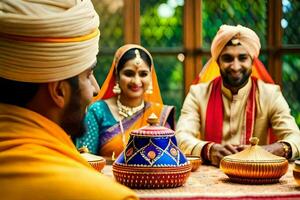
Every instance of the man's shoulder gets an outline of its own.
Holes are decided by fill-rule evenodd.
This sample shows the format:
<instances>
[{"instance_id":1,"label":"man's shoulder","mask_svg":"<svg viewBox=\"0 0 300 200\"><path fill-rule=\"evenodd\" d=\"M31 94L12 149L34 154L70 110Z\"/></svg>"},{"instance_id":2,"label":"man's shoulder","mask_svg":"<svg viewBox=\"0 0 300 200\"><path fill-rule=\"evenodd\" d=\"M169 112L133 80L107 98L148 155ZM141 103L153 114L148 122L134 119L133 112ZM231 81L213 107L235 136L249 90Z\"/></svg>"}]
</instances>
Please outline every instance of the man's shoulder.
<instances>
[{"instance_id":1,"label":"man's shoulder","mask_svg":"<svg viewBox=\"0 0 300 200\"><path fill-rule=\"evenodd\" d=\"M261 80L257 80L257 84L259 93L266 94L271 94L279 92L281 92L280 87L279 85L275 84L265 83L265 82Z\"/></svg>"},{"instance_id":2,"label":"man's shoulder","mask_svg":"<svg viewBox=\"0 0 300 200\"><path fill-rule=\"evenodd\" d=\"M211 81L202 83L195 84L190 86L190 91L188 92L198 96L201 95L208 95L206 94L210 93L212 85L213 82Z\"/></svg>"},{"instance_id":3,"label":"man's shoulder","mask_svg":"<svg viewBox=\"0 0 300 200\"><path fill-rule=\"evenodd\" d=\"M203 88L207 87L213 83L213 81L209 81L207 82L203 82L191 85L191 87L196 87Z\"/></svg>"}]
</instances>

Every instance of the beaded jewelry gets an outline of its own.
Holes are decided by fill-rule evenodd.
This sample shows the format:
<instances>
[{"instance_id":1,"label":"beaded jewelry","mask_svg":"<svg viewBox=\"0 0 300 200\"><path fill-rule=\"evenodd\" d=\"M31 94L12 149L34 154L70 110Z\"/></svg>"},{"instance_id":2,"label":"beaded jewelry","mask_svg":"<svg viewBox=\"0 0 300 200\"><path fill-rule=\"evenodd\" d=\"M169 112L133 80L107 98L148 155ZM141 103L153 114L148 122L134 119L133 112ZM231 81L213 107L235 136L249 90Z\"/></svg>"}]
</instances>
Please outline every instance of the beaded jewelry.
<instances>
[{"instance_id":1,"label":"beaded jewelry","mask_svg":"<svg viewBox=\"0 0 300 200\"><path fill-rule=\"evenodd\" d=\"M143 109L145 104L144 105L144 101L142 101L142 102L139 106L135 107L130 107L123 105L120 101L120 96L118 96L117 103L118 110L120 115L124 117L125 118L131 116L135 113Z\"/></svg>"},{"instance_id":2,"label":"beaded jewelry","mask_svg":"<svg viewBox=\"0 0 300 200\"><path fill-rule=\"evenodd\" d=\"M137 48L135 51L136 58L135 59L135 64L136 66L140 66L142 62L142 61L139 50Z\"/></svg>"}]
</instances>

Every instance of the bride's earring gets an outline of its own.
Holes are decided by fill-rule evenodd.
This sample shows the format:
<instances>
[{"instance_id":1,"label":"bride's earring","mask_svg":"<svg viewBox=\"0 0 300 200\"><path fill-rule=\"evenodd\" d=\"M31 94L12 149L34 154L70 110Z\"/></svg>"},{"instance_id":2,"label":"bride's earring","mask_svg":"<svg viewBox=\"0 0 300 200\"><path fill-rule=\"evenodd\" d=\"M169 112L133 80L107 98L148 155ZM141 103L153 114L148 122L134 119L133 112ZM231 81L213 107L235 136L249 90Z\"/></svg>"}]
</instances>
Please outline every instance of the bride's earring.
<instances>
[{"instance_id":1,"label":"bride's earring","mask_svg":"<svg viewBox=\"0 0 300 200\"><path fill-rule=\"evenodd\" d=\"M113 93L118 94L122 93L121 92L121 90L119 86L119 83L116 83L113 88Z\"/></svg>"},{"instance_id":2,"label":"bride's earring","mask_svg":"<svg viewBox=\"0 0 300 200\"><path fill-rule=\"evenodd\" d=\"M153 88L152 81L151 81L148 88L147 89L145 93L148 94L152 94L153 92Z\"/></svg>"}]
</instances>

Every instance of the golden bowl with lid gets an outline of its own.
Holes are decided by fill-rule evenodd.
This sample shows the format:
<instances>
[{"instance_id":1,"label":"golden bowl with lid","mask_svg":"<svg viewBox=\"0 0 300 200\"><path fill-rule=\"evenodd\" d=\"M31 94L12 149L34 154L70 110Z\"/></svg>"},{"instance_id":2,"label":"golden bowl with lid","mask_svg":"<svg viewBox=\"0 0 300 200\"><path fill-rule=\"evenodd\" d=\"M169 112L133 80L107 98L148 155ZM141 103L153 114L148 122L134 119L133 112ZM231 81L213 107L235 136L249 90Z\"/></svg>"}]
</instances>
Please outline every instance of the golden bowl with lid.
<instances>
[{"instance_id":1,"label":"golden bowl with lid","mask_svg":"<svg viewBox=\"0 0 300 200\"><path fill-rule=\"evenodd\" d=\"M106 163L106 161L103 157L89 153L88 147L84 146L78 149L78 150L83 158L88 161L89 164L95 169L100 172L101 172L101 171L104 167Z\"/></svg>"},{"instance_id":2,"label":"golden bowl with lid","mask_svg":"<svg viewBox=\"0 0 300 200\"><path fill-rule=\"evenodd\" d=\"M277 156L265 150L261 147L257 145L259 140L258 138L254 137L250 139L251 145L244 150L238 153L232 155L226 156L221 160L220 165L220 169L229 177L231 181L240 183L253 184L263 184L274 183L278 182L281 177L287 172L288 168L288 162L286 158Z\"/></svg>"}]
</instances>

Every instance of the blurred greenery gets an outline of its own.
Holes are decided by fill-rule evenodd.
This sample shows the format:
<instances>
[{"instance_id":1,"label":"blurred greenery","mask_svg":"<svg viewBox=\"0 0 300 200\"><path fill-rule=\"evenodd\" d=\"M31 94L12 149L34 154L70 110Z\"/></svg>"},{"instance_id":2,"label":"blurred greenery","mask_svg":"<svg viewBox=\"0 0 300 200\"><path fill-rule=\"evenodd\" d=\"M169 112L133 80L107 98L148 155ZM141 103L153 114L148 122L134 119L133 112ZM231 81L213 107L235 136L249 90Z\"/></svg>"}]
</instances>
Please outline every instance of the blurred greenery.
<instances>
[{"instance_id":1,"label":"blurred greenery","mask_svg":"<svg viewBox=\"0 0 300 200\"><path fill-rule=\"evenodd\" d=\"M175 13L169 17L161 17L158 11L161 5L167 2L166 0L141 0L141 16L140 20L141 32L141 43L145 48L154 47L178 47L182 46L183 40L183 29L182 25L183 13L183 6L178 6L175 8L169 6L169 9Z\"/></svg>"},{"instance_id":2,"label":"blurred greenery","mask_svg":"<svg viewBox=\"0 0 300 200\"><path fill-rule=\"evenodd\" d=\"M178 118L180 113L180 109L182 105L184 96L184 90L182 82L183 78L183 71L182 63L178 61L177 57L171 56L154 56L155 67L161 92L164 103L170 105L174 105L176 108L176 116L178 120Z\"/></svg>"},{"instance_id":3,"label":"blurred greenery","mask_svg":"<svg viewBox=\"0 0 300 200\"><path fill-rule=\"evenodd\" d=\"M123 39L124 35L123 30L123 5L122 1L116 1L112 4L110 0L92 0L95 8L100 18L100 33L101 31L99 46L99 53L97 59L97 65L94 71L95 76L100 87L101 86L106 77L112 63L114 53L119 47L123 45Z\"/></svg>"},{"instance_id":4,"label":"blurred greenery","mask_svg":"<svg viewBox=\"0 0 300 200\"><path fill-rule=\"evenodd\" d=\"M99 54L97 60L98 60L97 65L94 71L94 74L99 85L100 86L102 85L109 71L110 67L112 63L113 57L113 55L107 56L103 55L102 57L101 54Z\"/></svg>"},{"instance_id":5,"label":"blurred greenery","mask_svg":"<svg viewBox=\"0 0 300 200\"><path fill-rule=\"evenodd\" d=\"M123 44L123 19L123 3L113 3L112 4L110 0L92 0L94 6L99 16L100 20L100 30L101 34L100 38L100 49L104 47L107 48L117 48L121 45Z\"/></svg>"},{"instance_id":6,"label":"blurred greenery","mask_svg":"<svg viewBox=\"0 0 300 200\"><path fill-rule=\"evenodd\" d=\"M300 81L300 54L296 55L285 55L282 57L283 63L282 73L283 87L283 93L286 98L291 109L291 113L295 118L299 127L300 125L300 87L299 89ZM284 28L283 31L283 44L290 44L294 45L296 44L300 45L300 20L299 22L300 14L300 2L296 0L283 0L283 15L282 24Z\"/></svg>"},{"instance_id":7,"label":"blurred greenery","mask_svg":"<svg viewBox=\"0 0 300 200\"><path fill-rule=\"evenodd\" d=\"M183 29L182 25L183 11L183 6L168 7L165 0L141 0L141 16L140 20L141 32L141 45L148 49L151 53L151 48L164 48L170 51L182 47ZM183 75L183 65L177 58L178 51L176 54L171 55L165 54L167 55L152 54L160 88L164 104L173 105L176 107L176 118L178 119L184 98ZM164 5L172 11L174 12L172 16L166 17L162 17L159 12L159 9Z\"/></svg>"},{"instance_id":8,"label":"blurred greenery","mask_svg":"<svg viewBox=\"0 0 300 200\"><path fill-rule=\"evenodd\" d=\"M283 57L283 87L283 93L286 98L287 96L287 100L290 106L292 115L294 116L299 127L300 123L300 90L298 86L300 83L300 55L298 56L291 55L287 55Z\"/></svg>"},{"instance_id":9,"label":"blurred greenery","mask_svg":"<svg viewBox=\"0 0 300 200\"><path fill-rule=\"evenodd\" d=\"M213 38L222 24L235 25L239 24L250 28L255 31L258 35L261 41L262 47L266 47L267 15L267 0L261 0L260 1L254 0L233 0L235 1L227 0L217 0L213 1L207 0L203 0L203 11L202 15L203 27L203 46L209 49Z\"/></svg>"},{"instance_id":10,"label":"blurred greenery","mask_svg":"<svg viewBox=\"0 0 300 200\"><path fill-rule=\"evenodd\" d=\"M141 18L140 17L141 44L148 49L152 54L154 58L154 62L164 102L170 105L175 105L177 109L177 119L184 99L183 64L176 58L183 46L183 5L180 4L181 0L140 0ZM211 42L219 27L223 24L235 25L240 24L248 27L254 30L260 38L263 50L267 48L267 7L268 0L213 0L202 0L203 44L203 50L209 50ZM107 12L107 10L113 10L109 8L111 1L107 0L92 0L98 4L95 6L99 11L101 19L101 34L100 51L98 63L99 66L95 72L98 81L101 85L112 62L113 54L118 47L122 45L123 37L123 30L122 5L114 9L114 12ZM300 55L282 55L283 63L283 93L287 100L292 110L292 114L296 119L298 125L300 126L300 88L296 86L300 85ZM282 22L283 32L283 44L300 44L300 11L300 1L294 0L282 0L283 8L283 18ZM268 69L273 66L268 66L267 59L267 54L261 54L260 58ZM170 14L169 16L160 16L159 11L163 6L165 9L163 15ZM165 52L162 54L151 52L152 49L161 49L157 52ZM208 57L203 57L202 61L205 62ZM106 49L110 49L108 54Z\"/></svg>"},{"instance_id":11,"label":"blurred greenery","mask_svg":"<svg viewBox=\"0 0 300 200\"><path fill-rule=\"evenodd\" d=\"M300 24L298 19L300 19L300 1L298 0L283 0L283 17L282 22L281 22L283 26L285 26L287 27L283 29L283 44L300 44L300 36L299 38L300 32Z\"/></svg>"}]
</instances>

